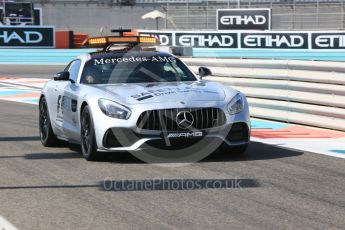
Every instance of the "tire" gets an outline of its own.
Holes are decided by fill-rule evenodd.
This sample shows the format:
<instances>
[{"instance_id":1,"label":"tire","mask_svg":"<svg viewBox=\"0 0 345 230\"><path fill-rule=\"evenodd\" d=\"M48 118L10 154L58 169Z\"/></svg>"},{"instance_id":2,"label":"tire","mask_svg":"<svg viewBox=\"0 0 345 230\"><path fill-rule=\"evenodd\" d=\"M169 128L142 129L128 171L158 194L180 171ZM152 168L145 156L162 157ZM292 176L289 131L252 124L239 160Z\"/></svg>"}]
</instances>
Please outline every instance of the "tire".
<instances>
[{"instance_id":1,"label":"tire","mask_svg":"<svg viewBox=\"0 0 345 230\"><path fill-rule=\"evenodd\" d=\"M56 136L53 131L51 124L47 103L45 97L40 98L39 107L39 129L40 139L43 146L48 147L55 147L59 146L62 142Z\"/></svg>"},{"instance_id":2,"label":"tire","mask_svg":"<svg viewBox=\"0 0 345 230\"><path fill-rule=\"evenodd\" d=\"M81 151L83 155L84 158L89 161L95 161L100 159L100 153L97 152L97 147L95 134L94 125L91 113L88 105L86 105L83 109L81 115Z\"/></svg>"}]
</instances>

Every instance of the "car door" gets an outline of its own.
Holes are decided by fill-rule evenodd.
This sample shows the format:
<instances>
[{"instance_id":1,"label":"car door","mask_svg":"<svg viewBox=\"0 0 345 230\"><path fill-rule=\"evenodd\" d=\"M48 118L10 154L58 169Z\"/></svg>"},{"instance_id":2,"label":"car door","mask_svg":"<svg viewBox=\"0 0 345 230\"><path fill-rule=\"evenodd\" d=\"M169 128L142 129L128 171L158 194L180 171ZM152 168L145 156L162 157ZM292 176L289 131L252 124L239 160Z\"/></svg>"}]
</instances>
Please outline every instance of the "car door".
<instances>
[{"instance_id":1,"label":"car door","mask_svg":"<svg viewBox=\"0 0 345 230\"><path fill-rule=\"evenodd\" d=\"M63 126L63 131L70 141L74 142L79 141L80 131L79 132L78 117L77 108L80 89L80 85L78 83L78 78L81 71L81 60L77 59L77 60L72 61L68 69L70 76L71 81L69 81L67 85L63 88L63 103L64 101L63 118L64 121Z\"/></svg>"},{"instance_id":2,"label":"car door","mask_svg":"<svg viewBox=\"0 0 345 230\"><path fill-rule=\"evenodd\" d=\"M54 127L54 131L56 135L61 137L66 138L63 131L64 117L64 92L63 94L64 89L69 82L70 81L54 81L51 88L47 89L51 92L49 92L50 97L48 102L52 104L51 108L52 110L52 124ZM63 70L67 72L70 67L72 62Z\"/></svg>"},{"instance_id":3,"label":"car door","mask_svg":"<svg viewBox=\"0 0 345 230\"><path fill-rule=\"evenodd\" d=\"M59 93L59 88L58 90L59 84L59 82L57 81L50 81L45 87L45 97L47 101L48 105L49 113L52 127L53 126L54 133L57 134L58 134L56 130L57 128L57 105Z\"/></svg>"}]
</instances>

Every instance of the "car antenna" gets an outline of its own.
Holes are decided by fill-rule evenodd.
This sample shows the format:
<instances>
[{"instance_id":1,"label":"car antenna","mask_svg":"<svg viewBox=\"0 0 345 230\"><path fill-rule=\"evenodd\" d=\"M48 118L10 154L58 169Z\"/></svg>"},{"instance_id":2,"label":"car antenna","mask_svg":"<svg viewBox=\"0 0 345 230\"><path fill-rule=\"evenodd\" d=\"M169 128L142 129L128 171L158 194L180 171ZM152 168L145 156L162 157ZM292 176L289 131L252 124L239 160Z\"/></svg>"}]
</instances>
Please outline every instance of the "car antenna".
<instances>
[{"instance_id":1,"label":"car antenna","mask_svg":"<svg viewBox=\"0 0 345 230\"><path fill-rule=\"evenodd\" d=\"M113 29L112 28L111 33L118 33L118 36L122 37L124 34L124 33L128 32L132 32L132 30L130 29L124 29L121 27L118 29Z\"/></svg>"}]
</instances>

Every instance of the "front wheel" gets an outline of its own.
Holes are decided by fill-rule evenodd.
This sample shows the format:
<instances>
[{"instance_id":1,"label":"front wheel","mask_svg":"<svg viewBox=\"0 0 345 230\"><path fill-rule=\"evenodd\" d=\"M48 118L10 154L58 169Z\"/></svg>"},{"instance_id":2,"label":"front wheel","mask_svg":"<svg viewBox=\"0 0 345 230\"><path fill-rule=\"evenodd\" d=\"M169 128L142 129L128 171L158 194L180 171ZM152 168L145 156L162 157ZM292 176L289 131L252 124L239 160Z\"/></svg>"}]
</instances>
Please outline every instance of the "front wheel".
<instances>
[{"instance_id":1,"label":"front wheel","mask_svg":"<svg viewBox=\"0 0 345 230\"><path fill-rule=\"evenodd\" d=\"M97 147L95 134L94 125L91 113L89 107L86 105L83 109L81 115L81 150L83 155L86 160L91 161L95 161L99 159L99 154L97 151Z\"/></svg>"}]
</instances>

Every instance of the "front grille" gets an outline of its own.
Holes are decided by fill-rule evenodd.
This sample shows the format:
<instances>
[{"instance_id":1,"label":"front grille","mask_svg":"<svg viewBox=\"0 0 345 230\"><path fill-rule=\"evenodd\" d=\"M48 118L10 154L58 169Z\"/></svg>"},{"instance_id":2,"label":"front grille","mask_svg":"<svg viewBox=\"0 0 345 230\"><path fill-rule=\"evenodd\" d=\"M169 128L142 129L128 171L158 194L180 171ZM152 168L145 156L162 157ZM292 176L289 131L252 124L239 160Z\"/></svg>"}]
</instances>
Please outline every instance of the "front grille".
<instances>
[{"instance_id":1,"label":"front grille","mask_svg":"<svg viewBox=\"0 0 345 230\"><path fill-rule=\"evenodd\" d=\"M152 110L143 112L139 117L137 123L137 127L141 129L150 130L178 131L183 131L196 129L199 130L203 129L207 129L224 125L226 122L226 117L224 113L221 109L215 108L182 108L180 109L174 109ZM177 116L180 112L189 112L193 117L193 122L190 128L179 127L176 120Z\"/></svg>"}]
</instances>

